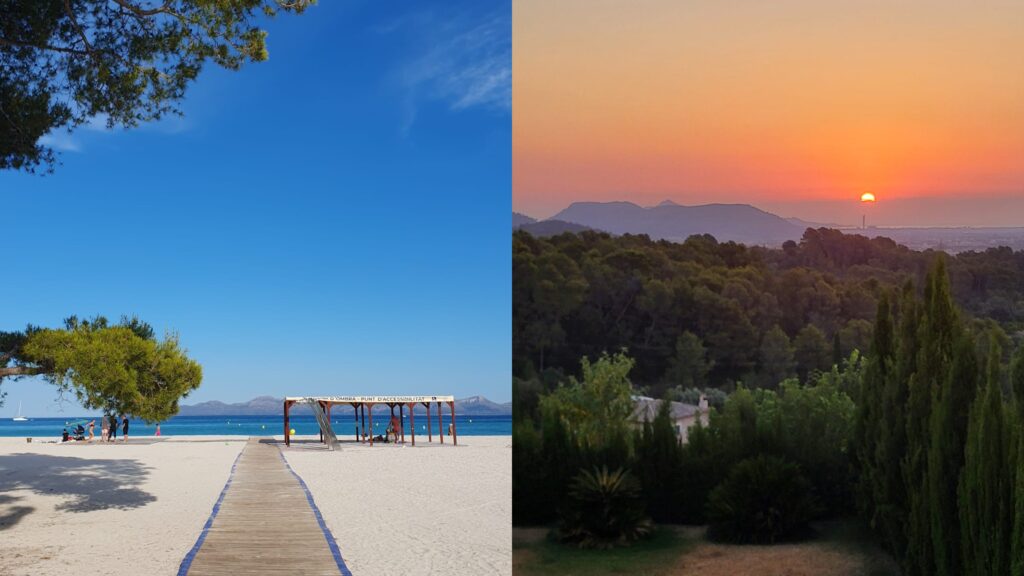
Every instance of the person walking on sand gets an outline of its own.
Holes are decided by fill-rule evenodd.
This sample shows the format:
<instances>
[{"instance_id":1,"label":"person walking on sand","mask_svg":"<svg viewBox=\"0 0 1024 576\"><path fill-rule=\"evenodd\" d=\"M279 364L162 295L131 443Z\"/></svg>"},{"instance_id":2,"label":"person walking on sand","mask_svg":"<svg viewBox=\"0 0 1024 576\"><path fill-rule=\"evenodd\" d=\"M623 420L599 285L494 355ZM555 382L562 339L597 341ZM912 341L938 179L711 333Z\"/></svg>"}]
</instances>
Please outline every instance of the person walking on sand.
<instances>
[{"instance_id":1,"label":"person walking on sand","mask_svg":"<svg viewBox=\"0 0 1024 576\"><path fill-rule=\"evenodd\" d=\"M129 422L127 415L123 415L123 430L122 428L123 435L123 440L126 444L128 442Z\"/></svg>"},{"instance_id":2,"label":"person walking on sand","mask_svg":"<svg viewBox=\"0 0 1024 576\"><path fill-rule=\"evenodd\" d=\"M88 437L88 441L91 442L93 441L94 437L95 420L91 420L89 423L88 428L89 435Z\"/></svg>"},{"instance_id":3,"label":"person walking on sand","mask_svg":"<svg viewBox=\"0 0 1024 576\"><path fill-rule=\"evenodd\" d=\"M110 436L108 441L112 442L116 441L117 429L118 422L116 417L113 413L109 416L110 430Z\"/></svg>"}]
</instances>

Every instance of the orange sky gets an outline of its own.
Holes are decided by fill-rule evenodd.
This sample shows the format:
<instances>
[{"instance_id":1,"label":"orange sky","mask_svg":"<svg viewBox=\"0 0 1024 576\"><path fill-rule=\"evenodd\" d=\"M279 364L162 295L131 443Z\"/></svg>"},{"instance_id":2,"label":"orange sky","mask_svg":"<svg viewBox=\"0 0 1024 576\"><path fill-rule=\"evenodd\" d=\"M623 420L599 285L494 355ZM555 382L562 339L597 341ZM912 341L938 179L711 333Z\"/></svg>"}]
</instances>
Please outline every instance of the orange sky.
<instances>
[{"instance_id":1,"label":"orange sky","mask_svg":"<svg viewBox=\"0 0 1024 576\"><path fill-rule=\"evenodd\" d=\"M869 189L878 195L880 212L887 200L979 195L979 204L1024 194L1024 2L909 1L735 0L513 0L513 209L537 216L548 216L575 200L631 200L648 205L669 197L681 203L735 202L794 207L786 215L836 220L844 214L809 210L808 206L840 205ZM1008 224L989 220L991 208L961 215L964 224Z\"/></svg>"}]
</instances>

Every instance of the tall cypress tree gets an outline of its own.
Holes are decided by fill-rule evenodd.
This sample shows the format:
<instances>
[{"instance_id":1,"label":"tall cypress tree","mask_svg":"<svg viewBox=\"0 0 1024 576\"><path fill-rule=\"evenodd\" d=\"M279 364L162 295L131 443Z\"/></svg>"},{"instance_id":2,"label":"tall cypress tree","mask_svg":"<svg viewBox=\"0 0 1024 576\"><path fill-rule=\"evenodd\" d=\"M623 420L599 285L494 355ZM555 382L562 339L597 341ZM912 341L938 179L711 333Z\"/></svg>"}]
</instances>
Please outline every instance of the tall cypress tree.
<instances>
[{"instance_id":1,"label":"tall cypress tree","mask_svg":"<svg viewBox=\"0 0 1024 576\"><path fill-rule=\"evenodd\" d=\"M971 404L977 392L979 370L975 344L968 335L961 333L958 338L952 368L935 398L931 418L932 435L928 453L929 503L936 574L940 576L955 576L963 573L959 516L957 497L960 473L963 467L967 422Z\"/></svg>"},{"instance_id":2,"label":"tall cypress tree","mask_svg":"<svg viewBox=\"0 0 1024 576\"><path fill-rule=\"evenodd\" d=\"M970 407L978 393L980 372L976 346L972 338L961 331L952 369L942 388L939 410L933 411L933 435L929 461L932 495L933 540L936 547L936 565L940 574L957 575L963 573L963 561L960 547L956 544L961 541L961 531L957 501L959 477L964 465L964 451ZM1000 442L997 437L990 442ZM998 357L994 366L998 368Z\"/></svg>"},{"instance_id":3,"label":"tall cypress tree","mask_svg":"<svg viewBox=\"0 0 1024 576\"><path fill-rule=\"evenodd\" d=\"M876 498L873 522L883 541L896 558L904 559L907 549L907 526L908 504L902 469L902 465L907 453L906 416L908 397L908 381L915 370L918 351L917 338L920 306L912 283L908 281L903 288L899 302L899 319L898 338L894 341L896 355L895 364L886 378L882 396L881 423L877 460L879 471L880 493Z\"/></svg>"},{"instance_id":4,"label":"tall cypress tree","mask_svg":"<svg viewBox=\"0 0 1024 576\"><path fill-rule=\"evenodd\" d=\"M956 389L958 398L961 384L952 385L949 377L954 355L954 343L959 341L960 326L958 315L951 298L944 258L940 255L926 279L924 303L918 329L919 349L914 373L908 380L907 439L907 453L903 468L909 505L907 532L907 553L904 559L904 568L909 575L948 575L959 560L959 539L946 540L955 529L957 476L962 462L962 433L966 423L966 408L960 409L951 406L939 416L935 416L938 407L942 406L944 388ZM932 455L931 448L935 434L943 438L958 438L955 446L942 446ZM939 494L947 494L948 502L936 503L934 497ZM948 462L942 460L946 453L960 451ZM971 382L972 393L977 381L975 377ZM950 479L947 468L954 470Z\"/></svg>"},{"instance_id":5,"label":"tall cypress tree","mask_svg":"<svg viewBox=\"0 0 1024 576\"><path fill-rule=\"evenodd\" d=\"M1015 473L1014 480L1013 529L1011 543L1011 575L1016 576L1024 576L1024 432L1020 428L1024 423L1024 344L1016 350L1011 362L1010 373L1011 389L1013 393L1013 399L1015 420L1010 427L1015 436L1013 440L1016 445L1013 469Z\"/></svg>"},{"instance_id":6,"label":"tall cypress tree","mask_svg":"<svg viewBox=\"0 0 1024 576\"><path fill-rule=\"evenodd\" d=\"M859 502L862 510L866 512L872 526L877 529L879 525L879 513L886 498L883 485L884 463L880 460L883 454L880 450L881 439L884 426L883 409L883 397L887 381L894 368L895 359L893 323L888 294L883 294L878 305L872 343L861 383L856 422L856 437L858 462L860 468L859 491Z\"/></svg>"},{"instance_id":7,"label":"tall cypress tree","mask_svg":"<svg viewBox=\"0 0 1024 576\"><path fill-rule=\"evenodd\" d=\"M959 517L962 534L963 574L970 576L984 576L1009 573L1010 568L1012 520L1012 469L1010 465L1010 429L1007 425L1008 412L1003 402L1000 381L1000 366L1001 350L993 337L988 357L987 382L984 395L974 401L970 412L965 449L965 461L959 487Z\"/></svg>"}]
</instances>

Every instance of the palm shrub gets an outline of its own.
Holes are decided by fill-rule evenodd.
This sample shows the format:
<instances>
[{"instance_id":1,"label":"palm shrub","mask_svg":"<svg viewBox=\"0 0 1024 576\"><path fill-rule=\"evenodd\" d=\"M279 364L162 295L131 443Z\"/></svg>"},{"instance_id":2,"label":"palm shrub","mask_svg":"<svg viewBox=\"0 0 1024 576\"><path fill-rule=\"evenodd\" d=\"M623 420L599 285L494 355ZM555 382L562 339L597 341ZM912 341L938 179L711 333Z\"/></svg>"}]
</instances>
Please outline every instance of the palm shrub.
<instances>
[{"instance_id":1,"label":"palm shrub","mask_svg":"<svg viewBox=\"0 0 1024 576\"><path fill-rule=\"evenodd\" d=\"M799 466L778 457L763 454L737 463L725 480L710 493L708 504L708 537L713 540L737 543L768 544L797 538L806 534L811 519L818 510L811 484L801 472Z\"/></svg>"},{"instance_id":2,"label":"palm shrub","mask_svg":"<svg viewBox=\"0 0 1024 576\"><path fill-rule=\"evenodd\" d=\"M582 548L610 548L629 544L649 534L653 525L645 513L645 503L641 495L640 484L626 469L618 468L610 471L605 465L599 468L583 469L574 477L570 487L567 501L563 511L559 537L563 542L572 543Z\"/></svg>"}]
</instances>

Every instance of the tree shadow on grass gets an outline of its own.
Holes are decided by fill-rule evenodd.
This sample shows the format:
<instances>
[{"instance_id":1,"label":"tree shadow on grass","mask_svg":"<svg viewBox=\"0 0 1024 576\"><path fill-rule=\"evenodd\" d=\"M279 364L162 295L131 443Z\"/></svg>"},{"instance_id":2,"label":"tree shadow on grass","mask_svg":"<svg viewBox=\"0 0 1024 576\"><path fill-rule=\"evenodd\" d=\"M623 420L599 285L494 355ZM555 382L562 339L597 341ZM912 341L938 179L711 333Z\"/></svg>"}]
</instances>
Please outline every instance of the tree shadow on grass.
<instances>
[{"instance_id":1,"label":"tree shadow on grass","mask_svg":"<svg viewBox=\"0 0 1024 576\"><path fill-rule=\"evenodd\" d=\"M155 496L139 488L149 473L149 468L132 459L94 459L22 453L0 456L0 530L14 525L3 521L9 516L16 522L32 510L17 510L24 507L7 505L16 498L9 493L16 490L27 490L43 495L64 496L65 500L56 506L57 511L82 512L110 509L126 510L142 507L156 500Z\"/></svg>"}]
</instances>

